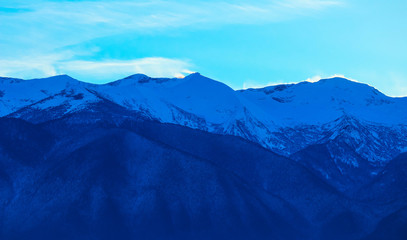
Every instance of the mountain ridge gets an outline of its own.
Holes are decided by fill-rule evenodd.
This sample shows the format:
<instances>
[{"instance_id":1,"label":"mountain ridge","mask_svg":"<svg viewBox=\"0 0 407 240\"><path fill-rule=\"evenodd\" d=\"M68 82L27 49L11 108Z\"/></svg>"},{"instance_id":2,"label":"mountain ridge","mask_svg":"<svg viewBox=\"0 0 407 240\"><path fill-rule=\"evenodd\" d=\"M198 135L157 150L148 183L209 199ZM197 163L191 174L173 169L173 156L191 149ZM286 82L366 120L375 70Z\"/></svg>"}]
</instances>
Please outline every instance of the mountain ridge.
<instances>
[{"instance_id":1,"label":"mountain ridge","mask_svg":"<svg viewBox=\"0 0 407 240\"><path fill-rule=\"evenodd\" d=\"M407 98L393 98L386 96L370 86L346 79L337 77L318 81L313 83L303 82L295 84L270 86L262 89L234 90L222 83L203 76L199 73L194 73L182 78L152 78L142 74L137 74L106 84L97 85L78 81L67 75L61 75L43 79L23 80L3 79L0 89L0 116L16 117L35 122L50 120L61 116L92 107L96 103L108 100L123 107L164 123L172 123L215 133L239 136L257 143L284 156L288 156L311 145L329 143L329 151L335 156L342 152L335 160L343 162L353 168L365 163L377 167L382 165L407 149L407 111L402 110L407 107ZM346 149L350 146L355 151L349 156Z\"/></svg>"},{"instance_id":2,"label":"mountain ridge","mask_svg":"<svg viewBox=\"0 0 407 240\"><path fill-rule=\"evenodd\" d=\"M206 232L221 239L226 236L247 239L251 237L281 239L360 239L382 235L393 223L394 237L403 231L403 224L399 225L396 219L405 216L406 182L403 176L407 149L407 126L404 122L406 105L403 99L394 99L378 93L370 87L340 79L338 87L332 82L272 86L265 89L236 91L226 85L196 73L182 79L154 78L138 74L107 84L98 85L80 82L66 76L25 81L0 77L0 131L0 192L5 198L0 201L0 219L7 219L0 226L0 236L22 239L32 235L41 239L56 239L61 232L69 238L78 238L81 233L101 239L112 239L114 230L121 233L124 240L135 236L159 239L165 236L189 239ZM183 231L184 224L190 224L187 232ZM21 218L28 210L31 217ZM53 212L60 213L52 216L46 215Z\"/></svg>"},{"instance_id":3,"label":"mountain ridge","mask_svg":"<svg viewBox=\"0 0 407 240\"><path fill-rule=\"evenodd\" d=\"M188 77L197 76L202 76L209 79L211 78L206 77L199 72L195 72L181 78L177 77L170 78L166 77L151 77L145 74L141 73L136 73L120 79L114 80L104 83L94 83L81 80L73 77L67 74L62 74L41 78L28 78L28 79L12 77L4 76L0 76L0 80L18 80L25 81L47 79L47 80L58 79L69 79L88 84L93 85L106 85L113 84L119 81L130 79L139 78L160 79L177 80L181 80ZM342 76L331 76L333 77L321 78L316 81L304 81L284 83L280 83L262 86L263 87L252 87L240 89L236 89L235 91L242 91L265 90L271 88L285 86L289 86L301 84L306 84L310 83L311 84L321 82L333 81L337 80L342 81L364 85L372 88L376 90L382 94L391 98L407 98L407 96L395 97L386 95L379 90L372 86L366 83L360 82L356 80ZM217 81L221 83L221 81Z\"/></svg>"}]
</instances>

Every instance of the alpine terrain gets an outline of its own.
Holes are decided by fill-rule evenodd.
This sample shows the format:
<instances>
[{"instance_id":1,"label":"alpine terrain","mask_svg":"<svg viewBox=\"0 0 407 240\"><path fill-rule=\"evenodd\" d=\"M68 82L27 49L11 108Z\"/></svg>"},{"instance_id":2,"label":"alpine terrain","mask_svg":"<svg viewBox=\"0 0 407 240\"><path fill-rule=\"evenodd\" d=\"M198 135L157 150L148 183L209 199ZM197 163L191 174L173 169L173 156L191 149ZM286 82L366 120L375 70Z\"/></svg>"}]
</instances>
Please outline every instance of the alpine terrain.
<instances>
[{"instance_id":1,"label":"alpine terrain","mask_svg":"<svg viewBox=\"0 0 407 240\"><path fill-rule=\"evenodd\" d=\"M387 96L369 85L338 77L312 82L276 85L257 89L235 90L218 81L194 73L184 78L152 78L139 73L107 84L98 85L82 82L65 75L41 79L25 80L5 77L0 79L0 239L299 239L352 239L357 240L380 239L407 239L407 97L396 98Z\"/></svg>"}]
</instances>

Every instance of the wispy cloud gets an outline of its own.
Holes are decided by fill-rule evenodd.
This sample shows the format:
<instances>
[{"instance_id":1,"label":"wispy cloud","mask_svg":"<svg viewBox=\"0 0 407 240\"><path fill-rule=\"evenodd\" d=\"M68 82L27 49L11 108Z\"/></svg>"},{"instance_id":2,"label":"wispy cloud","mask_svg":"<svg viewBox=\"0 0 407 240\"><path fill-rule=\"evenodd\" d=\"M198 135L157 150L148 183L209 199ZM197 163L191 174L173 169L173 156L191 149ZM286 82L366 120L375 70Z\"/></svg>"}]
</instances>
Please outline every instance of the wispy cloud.
<instances>
[{"instance_id":1,"label":"wispy cloud","mask_svg":"<svg viewBox=\"0 0 407 240\"><path fill-rule=\"evenodd\" d=\"M25 22L29 27L38 22L42 22L42 28L47 27L72 26L79 25L83 28L103 25L104 30L120 30L127 29L138 30L188 26L206 23L227 24L242 23L249 24L281 21L304 15L309 15L317 11L330 7L342 5L343 3L339 1L307 0L262 0L250 3L246 1L194 1L189 2L173 0L131 1L113 1L109 0L95 1L34 1L11 1L10 7L4 7L1 9L23 9L31 11L18 11L19 14L9 15L0 15L4 19L8 17L21 23ZM19 7L11 7L15 4ZM52 20L51 23L45 20ZM60 29L61 31L70 29Z\"/></svg>"},{"instance_id":2,"label":"wispy cloud","mask_svg":"<svg viewBox=\"0 0 407 240\"><path fill-rule=\"evenodd\" d=\"M123 77L137 73L142 73L154 77L181 77L183 74L191 72L190 68L191 64L186 61L177 59L171 59L159 57L151 57L149 58L145 58L122 61L115 60L103 61L67 61L59 63L56 67L58 72L68 73L79 78L88 76L99 81L97 82L104 82L114 80L117 75Z\"/></svg>"},{"instance_id":3,"label":"wispy cloud","mask_svg":"<svg viewBox=\"0 0 407 240\"><path fill-rule=\"evenodd\" d=\"M390 96L397 97L407 97L407 84L406 79L407 81L407 76L404 76L400 74L392 73L391 73L389 78L389 82L393 87L393 94Z\"/></svg>"},{"instance_id":4,"label":"wispy cloud","mask_svg":"<svg viewBox=\"0 0 407 240\"><path fill-rule=\"evenodd\" d=\"M323 78L319 75L316 75L312 77L306 79L305 81L313 83L313 82L317 82Z\"/></svg>"},{"instance_id":5,"label":"wispy cloud","mask_svg":"<svg viewBox=\"0 0 407 240\"><path fill-rule=\"evenodd\" d=\"M343 2L338 1L316 0L286 0L288 1L283 1L279 2L279 4L285 7L293 9L300 9L298 8L305 9L310 9L319 10L328 7L333 6L342 5L345 3Z\"/></svg>"},{"instance_id":6,"label":"wispy cloud","mask_svg":"<svg viewBox=\"0 0 407 240\"><path fill-rule=\"evenodd\" d=\"M305 0L260 0L255 2L239 1L194 1L172 0L132 1L127 0L121 1L104 0L98 1L61 1L39 0L26 1L20 0L12 0L2 3L0 13L0 57L2 61L0 67L0 74L24 72L51 74L62 70L62 65L54 67L64 61L71 61L81 59L78 53L69 53L61 52L64 47L77 44L97 38L132 32L143 34L166 31L177 28L205 28L233 24L265 24L310 15L327 8L341 5L341 1ZM157 68L152 64L150 69L155 69L159 73L165 71ZM149 69L146 62L142 69ZM86 66L97 66L87 62ZM85 63L79 61L75 63Z\"/></svg>"},{"instance_id":7,"label":"wispy cloud","mask_svg":"<svg viewBox=\"0 0 407 240\"><path fill-rule=\"evenodd\" d=\"M193 67L188 61L158 57L144 58L128 60L114 60L92 61L70 60L63 60L64 55L51 55L38 58L27 58L19 60L0 60L0 76L12 76L22 78L45 77L60 74L68 74L83 81L102 83L115 80L119 77L125 77L132 74L139 73L143 73L150 76L157 77L181 77L192 72L189 68Z\"/></svg>"},{"instance_id":8,"label":"wispy cloud","mask_svg":"<svg viewBox=\"0 0 407 240\"><path fill-rule=\"evenodd\" d=\"M312 77L305 80L305 81L310 82L317 82L322 79L337 78L337 77L340 78L344 78L350 81L356 82L360 82L359 81L349 77L344 76L346 75L340 74L334 74L332 75L326 75L322 76L320 75L316 75Z\"/></svg>"},{"instance_id":9,"label":"wispy cloud","mask_svg":"<svg viewBox=\"0 0 407 240\"><path fill-rule=\"evenodd\" d=\"M43 55L39 56L28 56L17 58L0 58L0 76L6 76L11 77L24 78L45 77L55 75L57 74L54 64L61 59L61 55Z\"/></svg>"},{"instance_id":10,"label":"wispy cloud","mask_svg":"<svg viewBox=\"0 0 407 240\"><path fill-rule=\"evenodd\" d=\"M329 7L343 5L343 0L332 1L326 0L261 0L249 3L246 1L196 1L162 0L140 1L128 1L130 0L118 1L105 0L97 1L46 1L42 0L24 1L16 1L11 0L6 7L2 7L2 9L23 9L26 11L17 11L25 15L20 15L32 20L34 16L39 20L44 19L54 19L53 24L59 24L63 23L70 24L76 23L85 24L95 24L104 23L113 25L117 27L124 27L133 29L140 28L176 27L206 22L215 22L220 24L241 23L255 23L260 19L263 24L265 20L271 22L284 20L298 16L311 14L315 11L322 10Z\"/></svg>"},{"instance_id":11,"label":"wispy cloud","mask_svg":"<svg viewBox=\"0 0 407 240\"><path fill-rule=\"evenodd\" d=\"M343 4L338 1L306 0L261 0L254 3L248 3L244 1L196 1L190 2L173 0L129 1L113 1L109 0L95 1L46 1L42 0L24 1L11 0L3 9L24 9L30 11L18 11L13 14L0 14L0 35L1 39L11 38L26 45L47 40L47 47L57 47L80 42L99 37L131 31L145 32L160 31L173 28L186 27L208 27L214 25L218 26L230 24L264 24L281 21L315 13L326 8Z\"/></svg>"}]
</instances>

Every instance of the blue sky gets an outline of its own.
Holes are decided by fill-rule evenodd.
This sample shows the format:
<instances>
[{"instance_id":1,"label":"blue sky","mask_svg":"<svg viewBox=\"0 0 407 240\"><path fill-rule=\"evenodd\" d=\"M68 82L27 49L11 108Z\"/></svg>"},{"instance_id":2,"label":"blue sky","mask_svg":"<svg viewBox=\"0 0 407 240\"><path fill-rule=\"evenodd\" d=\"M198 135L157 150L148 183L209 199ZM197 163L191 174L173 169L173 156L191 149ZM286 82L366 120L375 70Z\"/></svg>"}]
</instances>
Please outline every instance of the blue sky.
<instances>
[{"instance_id":1,"label":"blue sky","mask_svg":"<svg viewBox=\"0 0 407 240\"><path fill-rule=\"evenodd\" d=\"M111 81L136 73L167 77L186 75L191 72L198 71L207 76L223 82L236 89L310 80L337 75L341 75L372 85L390 96L407 96L407 2L400 0L389 1L345 0L304 0L210 1L174 0L127 1L104 0L100 1L0 0L0 76L27 78L43 77L59 74L67 74L84 81L100 83Z\"/></svg>"}]
</instances>

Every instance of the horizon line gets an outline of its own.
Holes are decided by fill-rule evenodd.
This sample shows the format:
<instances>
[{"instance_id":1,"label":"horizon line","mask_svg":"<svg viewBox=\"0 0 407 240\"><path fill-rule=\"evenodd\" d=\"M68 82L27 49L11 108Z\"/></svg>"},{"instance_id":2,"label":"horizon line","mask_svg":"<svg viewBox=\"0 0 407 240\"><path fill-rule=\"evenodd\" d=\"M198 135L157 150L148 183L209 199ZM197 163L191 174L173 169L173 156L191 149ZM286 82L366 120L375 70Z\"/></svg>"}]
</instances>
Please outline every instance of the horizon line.
<instances>
[{"instance_id":1,"label":"horizon line","mask_svg":"<svg viewBox=\"0 0 407 240\"><path fill-rule=\"evenodd\" d=\"M333 79L337 78L347 80L347 81L365 85L375 89L381 93L388 97L395 98L407 98L407 95L403 96L394 96L388 95L384 93L375 87L367 83L361 82L355 79L347 77L343 75L339 74L335 74L328 77L318 77L315 81L311 78L304 80L296 82L291 82L283 83L285 82L277 83L266 84L263 86L255 87L251 87L235 89L230 86L224 82L201 74L200 72L192 72L185 76L179 77L181 76L167 77L152 77L146 74L142 73L137 73L129 75L126 77L105 82L101 83L92 82L86 81L73 77L66 73L58 74L46 77L32 78L27 79L14 77L4 76L0 76L0 78L7 79L16 79L26 81L45 79L65 76L82 83L97 85L104 85L123 80L131 77L137 75L143 75L152 79L157 79L161 78L168 79L183 79L189 77L189 76L198 74L199 75L214 81L219 82L229 87L235 91L258 90L270 87L282 85L293 85L305 83L316 83L322 80L326 80Z\"/></svg>"}]
</instances>

